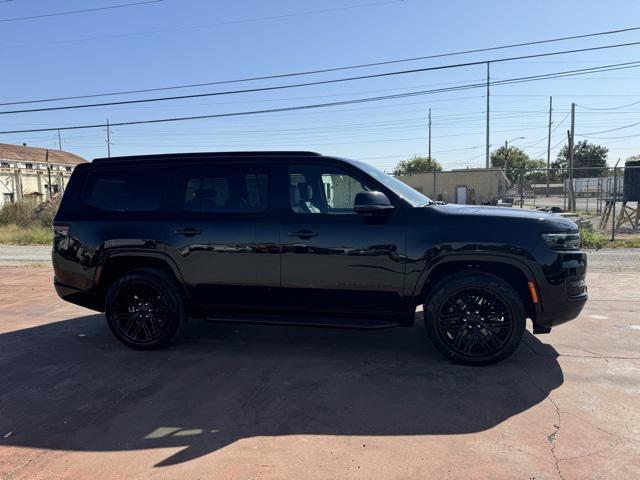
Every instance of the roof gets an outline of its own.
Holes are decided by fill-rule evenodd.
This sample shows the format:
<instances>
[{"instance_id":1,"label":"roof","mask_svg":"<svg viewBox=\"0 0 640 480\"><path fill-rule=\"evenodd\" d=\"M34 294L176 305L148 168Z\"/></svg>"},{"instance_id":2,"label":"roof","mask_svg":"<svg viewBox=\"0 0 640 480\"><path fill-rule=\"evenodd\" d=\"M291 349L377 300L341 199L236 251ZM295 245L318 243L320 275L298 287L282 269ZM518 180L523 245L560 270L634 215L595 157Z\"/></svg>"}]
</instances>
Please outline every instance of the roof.
<instances>
[{"instance_id":1,"label":"roof","mask_svg":"<svg viewBox=\"0 0 640 480\"><path fill-rule=\"evenodd\" d=\"M489 172L494 171L492 172L499 171L497 172L503 171L503 169L497 168L492 167L492 168L477 167L471 168L465 167L467 168L463 168L453 169L450 171L455 172Z\"/></svg>"},{"instance_id":2,"label":"roof","mask_svg":"<svg viewBox=\"0 0 640 480\"><path fill-rule=\"evenodd\" d=\"M121 162L169 160L192 160L237 157L241 158L264 157L275 156L280 157L284 156L305 157L319 157L323 155L315 152L305 151L230 151L228 152L192 152L178 153L158 154L100 158L94 159L92 163Z\"/></svg>"},{"instance_id":3,"label":"roof","mask_svg":"<svg viewBox=\"0 0 640 480\"><path fill-rule=\"evenodd\" d=\"M45 162L47 149L43 148L17 145L0 143L0 159L5 160L25 162ZM53 164L75 165L88 162L85 159L72 153L59 150L49 149L49 162Z\"/></svg>"}]
</instances>

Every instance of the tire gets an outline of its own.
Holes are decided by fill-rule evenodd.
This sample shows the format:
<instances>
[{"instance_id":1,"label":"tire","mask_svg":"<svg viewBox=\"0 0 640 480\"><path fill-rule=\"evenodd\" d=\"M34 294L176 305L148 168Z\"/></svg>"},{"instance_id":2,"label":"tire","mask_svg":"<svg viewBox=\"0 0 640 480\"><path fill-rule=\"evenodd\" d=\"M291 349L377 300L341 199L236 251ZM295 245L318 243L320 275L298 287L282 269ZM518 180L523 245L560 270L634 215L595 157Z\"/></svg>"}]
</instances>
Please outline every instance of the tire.
<instances>
[{"instance_id":1,"label":"tire","mask_svg":"<svg viewBox=\"0 0 640 480\"><path fill-rule=\"evenodd\" d=\"M140 350L151 350L165 348L178 339L185 325L186 319L183 298L179 286L171 276L161 270L153 269L139 269L126 273L111 285L106 296L105 309L106 320L113 334L123 343L129 347Z\"/></svg>"},{"instance_id":2,"label":"tire","mask_svg":"<svg viewBox=\"0 0 640 480\"><path fill-rule=\"evenodd\" d=\"M435 285L425 304L424 317L426 332L436 348L446 357L456 362L468 365L489 365L505 359L518 347L526 327L526 310L518 293L507 283L495 275L479 272L463 272L450 275Z\"/></svg>"}]
</instances>

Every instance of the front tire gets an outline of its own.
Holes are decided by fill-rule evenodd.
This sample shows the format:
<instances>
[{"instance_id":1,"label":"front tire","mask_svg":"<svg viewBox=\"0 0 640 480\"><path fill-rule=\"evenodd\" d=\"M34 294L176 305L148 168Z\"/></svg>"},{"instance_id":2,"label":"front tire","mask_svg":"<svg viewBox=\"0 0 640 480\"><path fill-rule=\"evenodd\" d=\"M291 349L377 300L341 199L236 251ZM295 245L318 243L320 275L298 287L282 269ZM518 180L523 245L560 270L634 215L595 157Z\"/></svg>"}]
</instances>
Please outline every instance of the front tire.
<instances>
[{"instance_id":1,"label":"front tire","mask_svg":"<svg viewBox=\"0 0 640 480\"><path fill-rule=\"evenodd\" d=\"M446 357L456 362L471 365L486 365L498 362L506 358L514 352L520 342L526 327L526 310L518 293L507 283L495 275L479 272L462 272L446 277L435 286L425 305L424 312L424 323L428 335L437 349Z\"/></svg>"},{"instance_id":2,"label":"front tire","mask_svg":"<svg viewBox=\"0 0 640 480\"><path fill-rule=\"evenodd\" d=\"M165 348L175 341L183 329L186 319L183 300L178 285L172 277L161 270L151 269L139 269L127 273L115 281L109 289L106 298L105 313L108 325L115 336L124 344L134 349L149 350Z\"/></svg>"}]
</instances>

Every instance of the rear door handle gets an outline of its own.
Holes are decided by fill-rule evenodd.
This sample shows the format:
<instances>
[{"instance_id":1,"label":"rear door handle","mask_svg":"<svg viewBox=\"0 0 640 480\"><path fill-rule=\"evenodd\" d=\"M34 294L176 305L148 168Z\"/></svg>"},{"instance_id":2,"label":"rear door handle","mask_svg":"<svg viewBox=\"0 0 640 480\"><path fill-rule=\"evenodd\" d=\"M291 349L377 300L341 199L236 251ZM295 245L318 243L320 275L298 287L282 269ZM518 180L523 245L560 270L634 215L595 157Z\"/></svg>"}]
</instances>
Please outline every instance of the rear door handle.
<instances>
[{"instance_id":1,"label":"rear door handle","mask_svg":"<svg viewBox=\"0 0 640 480\"><path fill-rule=\"evenodd\" d=\"M186 236L193 236L203 233L200 229L188 227L186 228L179 228L174 230L174 233Z\"/></svg>"},{"instance_id":2,"label":"rear door handle","mask_svg":"<svg viewBox=\"0 0 640 480\"><path fill-rule=\"evenodd\" d=\"M294 232L289 232L288 235L294 237L298 237L302 239L307 239L318 236L318 233L313 232L309 230L302 230Z\"/></svg>"}]
</instances>

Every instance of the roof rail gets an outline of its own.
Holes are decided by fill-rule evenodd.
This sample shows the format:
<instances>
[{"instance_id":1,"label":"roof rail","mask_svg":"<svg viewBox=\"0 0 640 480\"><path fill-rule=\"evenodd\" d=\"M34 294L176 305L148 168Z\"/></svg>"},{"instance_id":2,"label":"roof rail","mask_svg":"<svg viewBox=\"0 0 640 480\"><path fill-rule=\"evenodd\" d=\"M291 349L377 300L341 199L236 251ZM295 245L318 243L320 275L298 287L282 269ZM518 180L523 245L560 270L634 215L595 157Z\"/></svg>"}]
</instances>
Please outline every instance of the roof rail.
<instances>
[{"instance_id":1,"label":"roof rail","mask_svg":"<svg viewBox=\"0 0 640 480\"><path fill-rule=\"evenodd\" d=\"M156 154L98 158L94 159L92 163L114 162L145 161L179 159L184 160L197 159L233 157L280 156L307 156L318 157L323 155L318 153L309 151L231 151L229 152L192 152L178 153Z\"/></svg>"}]
</instances>

